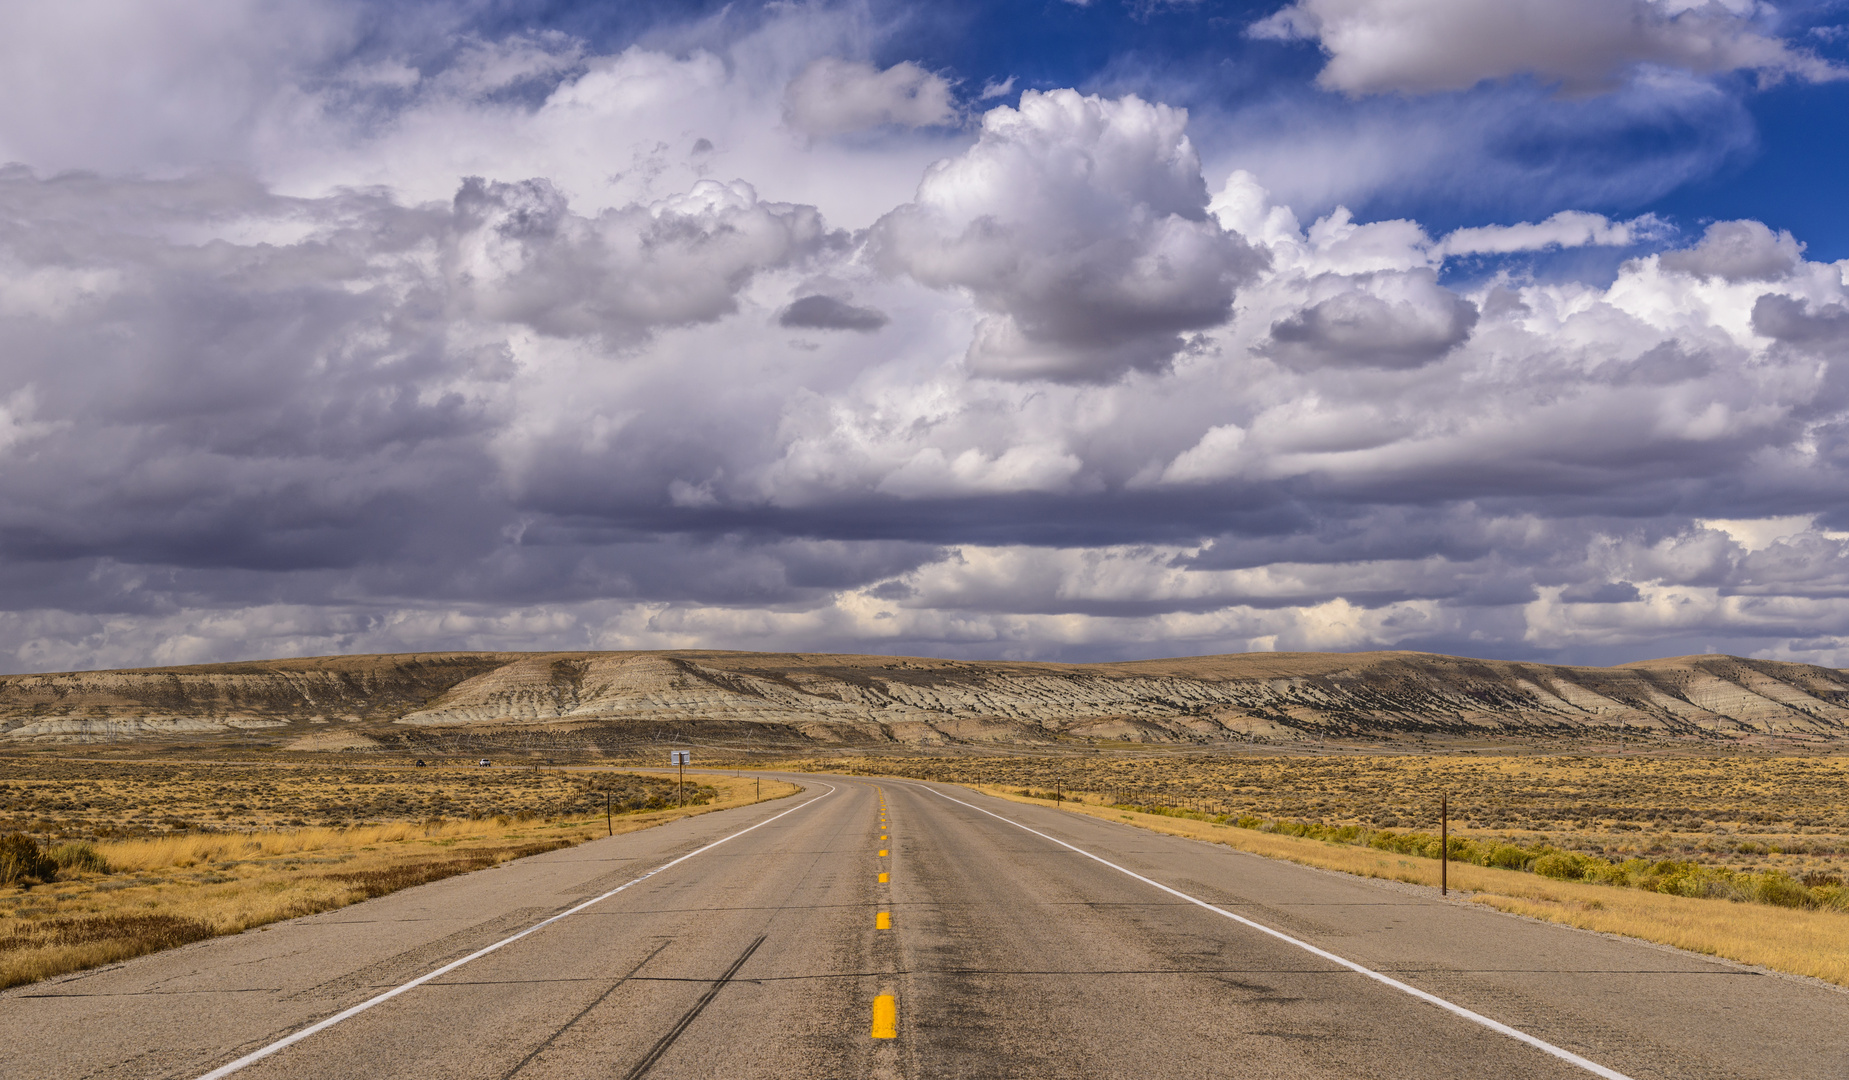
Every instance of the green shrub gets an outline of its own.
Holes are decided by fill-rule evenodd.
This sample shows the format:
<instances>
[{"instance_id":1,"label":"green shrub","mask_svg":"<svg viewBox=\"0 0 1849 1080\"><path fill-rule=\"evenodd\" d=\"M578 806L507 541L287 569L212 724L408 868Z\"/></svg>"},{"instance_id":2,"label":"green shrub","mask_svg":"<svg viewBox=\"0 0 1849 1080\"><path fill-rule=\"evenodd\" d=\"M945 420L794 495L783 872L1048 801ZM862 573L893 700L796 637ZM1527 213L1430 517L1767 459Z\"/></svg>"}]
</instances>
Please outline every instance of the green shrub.
<instances>
[{"instance_id":1,"label":"green shrub","mask_svg":"<svg viewBox=\"0 0 1849 1080\"><path fill-rule=\"evenodd\" d=\"M1431 857L1437 857L1438 851L1436 838L1428 834L1420 833L1396 833L1389 831L1383 831L1374 835L1368 842L1373 847L1402 854L1415 855L1425 855L1429 847Z\"/></svg>"},{"instance_id":2,"label":"green shrub","mask_svg":"<svg viewBox=\"0 0 1849 1080\"><path fill-rule=\"evenodd\" d=\"M34 839L22 833L15 832L0 838L0 886L28 887L32 884L52 881L56 873L58 865L43 853Z\"/></svg>"},{"instance_id":3,"label":"green shrub","mask_svg":"<svg viewBox=\"0 0 1849 1080\"><path fill-rule=\"evenodd\" d=\"M45 854L60 868L103 874L111 873L108 863L92 844L85 842L69 842L52 848Z\"/></svg>"},{"instance_id":4,"label":"green shrub","mask_svg":"<svg viewBox=\"0 0 1849 1080\"><path fill-rule=\"evenodd\" d=\"M1768 871L1760 875L1756 886L1754 898L1762 903L1793 908L1815 906L1815 901L1808 889L1782 872Z\"/></svg>"},{"instance_id":5,"label":"green shrub","mask_svg":"<svg viewBox=\"0 0 1849 1080\"><path fill-rule=\"evenodd\" d=\"M1629 887L1649 864L1642 859L1630 859L1620 864L1602 860L1588 869L1585 880L1622 887Z\"/></svg>"},{"instance_id":6,"label":"green shrub","mask_svg":"<svg viewBox=\"0 0 1849 1080\"><path fill-rule=\"evenodd\" d=\"M1531 870L1538 875L1565 881L1578 881L1586 877L1593 861L1584 856L1572 853L1555 851L1541 856L1534 861Z\"/></svg>"},{"instance_id":7,"label":"green shrub","mask_svg":"<svg viewBox=\"0 0 1849 1080\"><path fill-rule=\"evenodd\" d=\"M1530 853L1525 849L1514 844L1502 843L1493 846L1487 853L1486 865L1506 869L1523 870L1531 860Z\"/></svg>"},{"instance_id":8,"label":"green shrub","mask_svg":"<svg viewBox=\"0 0 1849 1080\"><path fill-rule=\"evenodd\" d=\"M1652 867L1649 876L1645 878L1644 886L1660 893L1690 897L1703 897L1709 893L1710 879L1697 864L1682 862L1662 861Z\"/></svg>"}]
</instances>

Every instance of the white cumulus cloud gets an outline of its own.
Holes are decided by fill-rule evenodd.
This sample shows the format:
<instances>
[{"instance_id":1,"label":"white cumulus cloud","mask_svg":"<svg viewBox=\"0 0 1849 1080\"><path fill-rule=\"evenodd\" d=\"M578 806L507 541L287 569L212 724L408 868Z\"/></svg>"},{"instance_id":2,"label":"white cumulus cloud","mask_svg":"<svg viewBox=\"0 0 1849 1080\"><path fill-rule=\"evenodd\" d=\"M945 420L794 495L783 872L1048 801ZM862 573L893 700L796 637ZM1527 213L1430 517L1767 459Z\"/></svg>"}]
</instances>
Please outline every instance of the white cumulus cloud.
<instances>
[{"instance_id":1,"label":"white cumulus cloud","mask_svg":"<svg viewBox=\"0 0 1849 1080\"><path fill-rule=\"evenodd\" d=\"M1434 247L1434 253L1444 256L1498 254L1591 246L1625 247L1661 237L1667 233L1667 226L1651 214L1628 222L1613 221L1600 214L1569 210L1559 212L1540 222L1460 228L1444 236Z\"/></svg>"},{"instance_id":2,"label":"white cumulus cloud","mask_svg":"<svg viewBox=\"0 0 1849 1080\"><path fill-rule=\"evenodd\" d=\"M962 288L986 313L967 352L971 371L994 377L1087 381L1111 380L1130 370L1161 371L1182 346L1181 334L1216 326L1229 314L1236 286L1254 272L1261 261L1240 238L1225 231L1206 211L1208 199L1197 156L1185 133L1186 112L1128 97L1114 100L1064 91L1024 93L1017 108L999 107L986 114L977 144L928 170L915 199L877 222L870 242L879 265L937 288Z\"/></svg>"}]
</instances>

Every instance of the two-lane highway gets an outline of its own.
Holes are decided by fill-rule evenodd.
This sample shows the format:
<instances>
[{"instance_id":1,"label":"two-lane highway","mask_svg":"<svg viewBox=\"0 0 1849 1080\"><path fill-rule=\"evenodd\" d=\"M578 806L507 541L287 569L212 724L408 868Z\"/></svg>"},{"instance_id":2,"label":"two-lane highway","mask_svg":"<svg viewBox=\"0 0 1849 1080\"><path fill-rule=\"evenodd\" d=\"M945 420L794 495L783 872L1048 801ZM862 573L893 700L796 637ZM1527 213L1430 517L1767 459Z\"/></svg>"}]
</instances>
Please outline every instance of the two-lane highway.
<instances>
[{"instance_id":1,"label":"two-lane highway","mask_svg":"<svg viewBox=\"0 0 1849 1080\"><path fill-rule=\"evenodd\" d=\"M690 819L398 893L364 904L0 994L0 1073L7 1077L522 1077L1397 1077L1849 1077L1849 993L1698 957L1500 915L1411 888L1307 869L1047 808L1007 803L946 786L856 778L792 777L809 789L795 798Z\"/></svg>"}]
</instances>

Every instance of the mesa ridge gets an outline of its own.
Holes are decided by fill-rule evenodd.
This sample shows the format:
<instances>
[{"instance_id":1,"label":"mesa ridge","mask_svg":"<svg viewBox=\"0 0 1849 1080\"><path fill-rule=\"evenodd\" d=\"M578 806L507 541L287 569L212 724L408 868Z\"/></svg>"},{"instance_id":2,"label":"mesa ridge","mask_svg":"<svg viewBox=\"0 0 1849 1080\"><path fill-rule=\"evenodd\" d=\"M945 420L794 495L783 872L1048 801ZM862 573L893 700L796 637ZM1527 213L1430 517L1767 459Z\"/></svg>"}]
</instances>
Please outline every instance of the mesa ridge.
<instances>
[{"instance_id":1,"label":"mesa ridge","mask_svg":"<svg viewBox=\"0 0 1849 1080\"><path fill-rule=\"evenodd\" d=\"M613 746L672 739L743 748L1122 745L1131 744L1296 743L1320 739L1601 738L1831 742L1849 735L1849 675L1819 666L1718 655L1689 656L1599 668L1463 658L1413 652L1259 653L1093 664L950 660L891 656L670 650L619 652L381 654L0 677L0 740L17 745L227 737L312 751L431 744L465 734L543 731L555 740Z\"/></svg>"}]
</instances>

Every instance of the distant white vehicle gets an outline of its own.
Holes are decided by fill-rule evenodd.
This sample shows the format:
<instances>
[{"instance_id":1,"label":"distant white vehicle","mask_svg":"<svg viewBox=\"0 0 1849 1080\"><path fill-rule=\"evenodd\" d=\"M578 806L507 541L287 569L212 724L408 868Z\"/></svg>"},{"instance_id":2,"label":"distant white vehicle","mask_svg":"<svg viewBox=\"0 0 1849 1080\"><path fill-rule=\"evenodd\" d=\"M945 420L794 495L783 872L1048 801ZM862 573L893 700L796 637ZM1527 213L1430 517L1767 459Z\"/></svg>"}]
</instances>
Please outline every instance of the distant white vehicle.
<instances>
[{"instance_id":1,"label":"distant white vehicle","mask_svg":"<svg viewBox=\"0 0 1849 1080\"><path fill-rule=\"evenodd\" d=\"M485 758L479 760L478 765L481 766L489 766L491 763L489 759Z\"/></svg>"}]
</instances>

